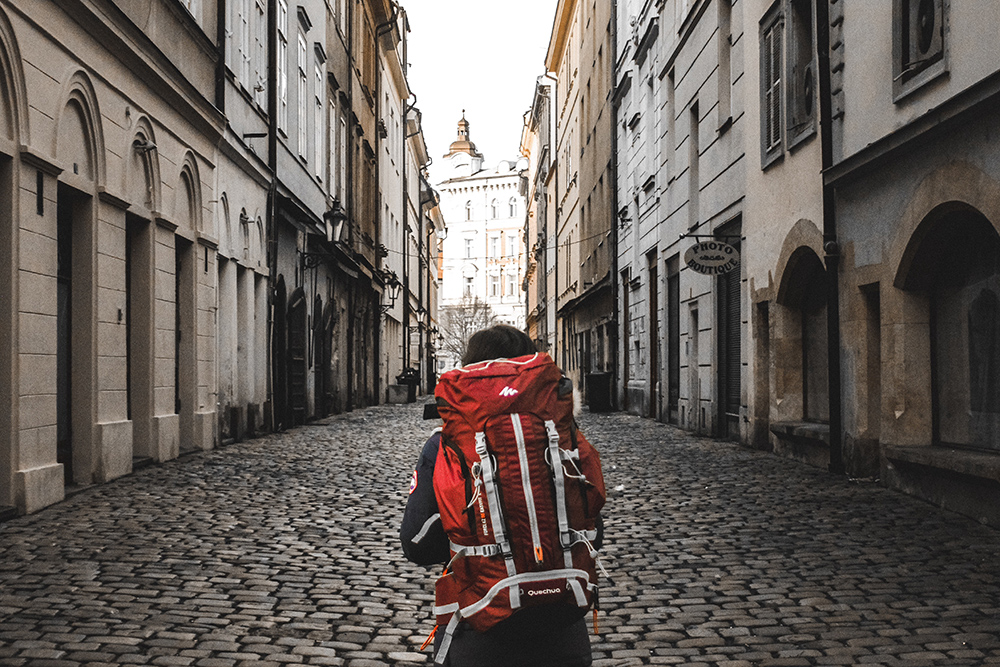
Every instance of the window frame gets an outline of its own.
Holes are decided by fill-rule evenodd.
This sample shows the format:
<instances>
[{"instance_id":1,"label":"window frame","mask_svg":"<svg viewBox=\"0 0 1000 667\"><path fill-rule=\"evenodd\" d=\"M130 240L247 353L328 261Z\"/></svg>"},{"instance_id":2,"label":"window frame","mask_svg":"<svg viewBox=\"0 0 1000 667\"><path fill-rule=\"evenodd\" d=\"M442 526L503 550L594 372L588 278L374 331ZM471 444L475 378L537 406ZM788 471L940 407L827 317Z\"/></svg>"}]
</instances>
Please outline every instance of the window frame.
<instances>
[{"instance_id":1,"label":"window frame","mask_svg":"<svg viewBox=\"0 0 1000 667\"><path fill-rule=\"evenodd\" d=\"M278 0L277 33L277 57L278 115L277 122L278 130L287 136L288 120L288 5L287 0Z\"/></svg>"},{"instance_id":2,"label":"window frame","mask_svg":"<svg viewBox=\"0 0 1000 667\"><path fill-rule=\"evenodd\" d=\"M786 30L783 55L785 62L783 83L785 112L784 127L784 138L786 149L790 151L817 132L818 101L816 22L815 0L785 0L785 26ZM800 23L804 15L797 8L808 4L807 26ZM800 77L810 76L812 82L811 89L803 90L803 82ZM810 96L810 105L808 113L805 107L806 95ZM806 70L805 75L799 70Z\"/></svg>"},{"instance_id":3,"label":"window frame","mask_svg":"<svg viewBox=\"0 0 1000 667\"><path fill-rule=\"evenodd\" d=\"M759 33L760 103L760 130L761 168L765 168L782 158L785 152L784 129L784 52L783 43L785 18L781 2L775 2L761 20ZM779 40L777 46L773 46L775 39ZM768 34L772 37L768 43ZM776 72L777 78L772 77Z\"/></svg>"},{"instance_id":4,"label":"window frame","mask_svg":"<svg viewBox=\"0 0 1000 667\"><path fill-rule=\"evenodd\" d=\"M313 144L314 165L313 172L317 179L322 180L323 176L323 164L324 130L323 121L325 105L324 100L324 66L317 57L314 62L313 85L314 126L313 131Z\"/></svg>"},{"instance_id":5,"label":"window frame","mask_svg":"<svg viewBox=\"0 0 1000 667\"><path fill-rule=\"evenodd\" d=\"M300 29L298 33L297 52L297 119L298 123L297 132L297 155L304 160L308 160L308 75L307 71L308 65L308 43L304 34Z\"/></svg>"},{"instance_id":6,"label":"window frame","mask_svg":"<svg viewBox=\"0 0 1000 667\"><path fill-rule=\"evenodd\" d=\"M909 29L913 22L909 21L909 9L920 0L893 0L892 35L893 47L892 51L893 103L897 103L949 71L950 31L950 0L933 0L935 7L934 12L940 16L939 48L923 62L919 59L911 61L908 47L910 38Z\"/></svg>"}]
</instances>

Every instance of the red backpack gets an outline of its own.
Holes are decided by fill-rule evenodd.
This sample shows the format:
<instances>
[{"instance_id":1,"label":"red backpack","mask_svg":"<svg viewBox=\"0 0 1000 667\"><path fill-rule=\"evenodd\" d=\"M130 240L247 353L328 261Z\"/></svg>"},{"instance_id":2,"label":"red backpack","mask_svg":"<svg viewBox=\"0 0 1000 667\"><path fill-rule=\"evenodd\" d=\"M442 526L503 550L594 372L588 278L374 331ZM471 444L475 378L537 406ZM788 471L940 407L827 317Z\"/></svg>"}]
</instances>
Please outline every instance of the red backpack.
<instances>
[{"instance_id":1,"label":"red backpack","mask_svg":"<svg viewBox=\"0 0 1000 667\"><path fill-rule=\"evenodd\" d=\"M443 663L455 627L464 619L474 630L484 631L515 614L518 609L543 605L564 605L578 609L581 617L592 605L596 592L596 518L607 497L598 453L575 427L572 381L565 378L547 354L539 353L530 356L486 361L443 373L434 393L444 425L434 473L434 488L442 523L453 557L435 588L437 624L447 626L436 660Z\"/></svg>"}]
</instances>

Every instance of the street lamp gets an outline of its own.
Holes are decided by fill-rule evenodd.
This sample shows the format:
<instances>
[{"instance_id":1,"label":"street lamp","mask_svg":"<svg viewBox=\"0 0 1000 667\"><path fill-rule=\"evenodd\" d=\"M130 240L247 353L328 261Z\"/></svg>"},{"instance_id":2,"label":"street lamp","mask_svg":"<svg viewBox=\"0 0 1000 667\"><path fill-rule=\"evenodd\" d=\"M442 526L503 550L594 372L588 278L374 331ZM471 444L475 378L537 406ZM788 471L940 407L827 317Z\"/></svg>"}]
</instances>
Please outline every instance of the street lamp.
<instances>
[{"instance_id":1,"label":"street lamp","mask_svg":"<svg viewBox=\"0 0 1000 667\"><path fill-rule=\"evenodd\" d=\"M390 300L388 304L384 303L380 304L380 310L382 314L386 313L393 308L400 291L401 285L395 272L384 270L380 272L386 287L387 293Z\"/></svg>"},{"instance_id":2,"label":"street lamp","mask_svg":"<svg viewBox=\"0 0 1000 667\"><path fill-rule=\"evenodd\" d=\"M325 212L323 216L326 229L327 242L341 242L343 232L348 216L342 207L338 198L334 197L330 209Z\"/></svg>"}]
</instances>

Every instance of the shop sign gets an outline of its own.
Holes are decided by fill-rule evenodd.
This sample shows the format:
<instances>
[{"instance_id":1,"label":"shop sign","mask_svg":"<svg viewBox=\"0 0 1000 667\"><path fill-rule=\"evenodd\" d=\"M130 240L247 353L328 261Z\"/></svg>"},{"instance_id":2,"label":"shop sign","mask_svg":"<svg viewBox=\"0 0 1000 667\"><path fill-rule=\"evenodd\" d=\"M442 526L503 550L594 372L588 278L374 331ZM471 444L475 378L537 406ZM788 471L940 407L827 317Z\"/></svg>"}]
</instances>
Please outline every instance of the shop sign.
<instances>
[{"instance_id":1,"label":"shop sign","mask_svg":"<svg viewBox=\"0 0 1000 667\"><path fill-rule=\"evenodd\" d=\"M739 251L727 243L715 240L701 241L692 246L685 252L684 259L686 265L696 272L708 275L720 275L728 272L739 266Z\"/></svg>"}]
</instances>

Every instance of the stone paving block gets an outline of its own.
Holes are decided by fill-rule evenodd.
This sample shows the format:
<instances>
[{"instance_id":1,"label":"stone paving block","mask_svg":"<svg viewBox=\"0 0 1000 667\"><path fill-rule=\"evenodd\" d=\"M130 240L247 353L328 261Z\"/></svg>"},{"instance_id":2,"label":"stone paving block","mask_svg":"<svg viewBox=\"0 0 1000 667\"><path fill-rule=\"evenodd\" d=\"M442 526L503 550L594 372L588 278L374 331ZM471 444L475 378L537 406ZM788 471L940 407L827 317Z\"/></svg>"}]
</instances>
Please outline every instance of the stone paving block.
<instances>
[{"instance_id":1,"label":"stone paving block","mask_svg":"<svg viewBox=\"0 0 1000 667\"><path fill-rule=\"evenodd\" d=\"M430 651L416 651L432 627L433 571L403 562L398 546L398 525L414 460L429 429L414 405L373 408L145 469L31 515L0 524L0 665L64 665L193 664L197 667L273 667L286 664L377 665L430 663ZM580 426L601 452L608 487L613 490L604 511L606 564L616 582L601 581L601 634L592 638L596 666L672 664L736 667L772 665L1000 665L1000 540L998 532L872 485L859 485L815 469L627 415L583 413ZM337 442L376 442L364 452L378 467ZM196 485L200 502L192 508L188 495Z\"/></svg>"}]
</instances>

